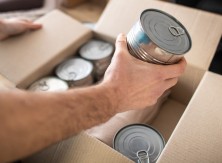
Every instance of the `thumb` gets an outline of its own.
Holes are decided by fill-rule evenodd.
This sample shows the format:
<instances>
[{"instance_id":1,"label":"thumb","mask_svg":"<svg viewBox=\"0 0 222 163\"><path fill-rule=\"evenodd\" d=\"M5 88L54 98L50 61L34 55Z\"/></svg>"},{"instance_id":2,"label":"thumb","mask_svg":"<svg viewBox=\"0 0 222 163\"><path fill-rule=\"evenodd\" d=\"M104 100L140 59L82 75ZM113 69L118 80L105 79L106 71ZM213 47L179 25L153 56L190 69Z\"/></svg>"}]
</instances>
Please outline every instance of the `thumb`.
<instances>
[{"instance_id":1,"label":"thumb","mask_svg":"<svg viewBox=\"0 0 222 163\"><path fill-rule=\"evenodd\" d=\"M116 49L117 51L126 50L127 50L127 43L125 34L122 33L118 35L116 41L116 45L115 43Z\"/></svg>"}]
</instances>

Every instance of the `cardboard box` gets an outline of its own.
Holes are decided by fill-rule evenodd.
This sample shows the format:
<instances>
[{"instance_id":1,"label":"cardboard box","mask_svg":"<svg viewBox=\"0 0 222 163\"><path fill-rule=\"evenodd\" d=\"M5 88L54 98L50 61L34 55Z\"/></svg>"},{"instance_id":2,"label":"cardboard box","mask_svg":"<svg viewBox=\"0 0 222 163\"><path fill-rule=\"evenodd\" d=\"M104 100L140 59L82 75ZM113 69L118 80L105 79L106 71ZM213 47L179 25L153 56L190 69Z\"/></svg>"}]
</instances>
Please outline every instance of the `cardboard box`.
<instances>
[{"instance_id":1,"label":"cardboard box","mask_svg":"<svg viewBox=\"0 0 222 163\"><path fill-rule=\"evenodd\" d=\"M172 91L172 95L163 105L158 115L151 124L161 132L166 140L169 140L158 162L167 162L170 157L177 159L186 158L178 162L192 162L195 158L195 153L189 152L188 147L195 142L190 139L188 142L176 142L172 141L182 134L186 136L188 129L184 130L185 127L190 127L190 133L200 132L195 126L195 122L198 117L198 112L194 112L195 116L189 116L183 115L184 110L190 109L191 104L187 105L196 89L204 74L208 68L215 51L218 42L221 35L222 20L220 16L209 13L170 4L163 2L142 0L138 3L132 0L112 0L107 7L94 32L94 37L97 37L114 42L117 34L123 32L127 33L131 27L137 20L142 10L146 8L157 8L169 12L175 12L178 19L187 27L190 32L191 36L194 40L192 49L186 56L188 63L188 67L185 73L181 78L178 84ZM46 44L45 39L47 40L57 34L62 35L65 40L61 41L61 49L57 49L51 53L51 57L41 60L33 61L33 57L31 58L27 56L27 51L24 51L24 55L22 56L23 64L27 62L31 70L22 74L17 75L16 86L24 86L51 71L56 64L63 59L71 55L76 51L78 47L92 37L93 33L75 21L70 19L65 15L58 11L54 11L40 20L43 24L49 24L51 27L55 25L53 22L64 24L73 28L66 28L65 34L59 30L51 28L47 32L39 31L22 36L9 40L2 45L0 45L0 49L4 48L6 53L8 49L5 47L17 45L16 40L21 42L20 45L25 44L30 44L30 40L41 40ZM109 147L97 140L82 133L79 136L69 139L67 144L63 146L63 142L33 156L26 160L26 162L40 162L47 159L47 162L63 162L67 163L76 162L104 162L108 163L115 162L133 162L119 154ZM201 21L208 28L214 28L214 34L208 29L200 34L192 31L198 31ZM6 75L13 77L14 75L13 68L9 65L6 72L3 67L0 67L0 73L5 72L4 76ZM74 31L79 35L69 41L68 33ZM198 98L198 102L206 105L207 99L203 101ZM205 139L201 139L197 136L194 140L199 139L200 143L204 143ZM207 150L208 146L201 146L201 151ZM185 152L182 150L188 150L184 157L178 154ZM211 157L205 162L214 161L215 157ZM184 127L180 129L180 124L190 123ZM197 91L194 97L202 95ZM200 128L201 133L205 132L204 128ZM206 158L199 155L196 159L202 158ZM202 108L204 113L205 107L200 107L198 111ZM51 17L61 18L60 21ZM192 26L194 19L197 24ZM178 147L181 153L176 153ZM188 16L192 23L188 23ZM219 157L220 152L214 154ZM50 47L54 45L51 39L52 45L48 44ZM38 47L32 46L30 50ZM202 51L207 49L209 53ZM57 57L61 58L55 62L55 61ZM16 66L23 67L17 63ZM127 7L127 11L122 9ZM68 43L63 45L68 39ZM210 121L214 117L209 117ZM221 123L222 121L219 120L216 122ZM14 59L12 56L9 61ZM176 134L179 129L179 135ZM199 48L200 45L205 47ZM215 21L213 25L211 21ZM47 35L50 31L51 35ZM35 62L38 64L30 64ZM18 69L22 72L22 68ZM179 126L177 124L180 119ZM175 151L171 154L171 150ZM205 39L208 38L208 43ZM5 56L0 55L1 58ZM68 152L66 148L70 149ZM73 48L71 45L75 45ZM44 72L39 70L45 70ZM173 131L173 136L171 136Z\"/></svg>"},{"instance_id":2,"label":"cardboard box","mask_svg":"<svg viewBox=\"0 0 222 163\"><path fill-rule=\"evenodd\" d=\"M85 42L92 37L92 31L84 27L78 22L67 15L63 14L59 11L56 10L39 19L36 22L43 24L44 27L40 30L31 32L14 38L8 39L0 43L0 74L1 74L20 88L25 88L31 84L32 82L45 75L50 73L51 70L59 63L66 58L74 54L77 49Z\"/></svg>"},{"instance_id":3,"label":"cardboard box","mask_svg":"<svg viewBox=\"0 0 222 163\"><path fill-rule=\"evenodd\" d=\"M222 94L222 76L220 75L209 72L206 72L199 86L182 117L165 148L159 159L158 163L183 163L187 162L191 163L195 163L199 162L204 163L211 162L218 163L222 161L222 156L220 151L222 150L222 140L221 142L222 133L221 129L222 125L222 118L221 120L222 112L222 104L221 100Z\"/></svg>"},{"instance_id":4,"label":"cardboard box","mask_svg":"<svg viewBox=\"0 0 222 163\"><path fill-rule=\"evenodd\" d=\"M11 89L15 89L15 85L10 81L6 79L6 78L1 75L0 76L0 92L2 90Z\"/></svg>"}]
</instances>

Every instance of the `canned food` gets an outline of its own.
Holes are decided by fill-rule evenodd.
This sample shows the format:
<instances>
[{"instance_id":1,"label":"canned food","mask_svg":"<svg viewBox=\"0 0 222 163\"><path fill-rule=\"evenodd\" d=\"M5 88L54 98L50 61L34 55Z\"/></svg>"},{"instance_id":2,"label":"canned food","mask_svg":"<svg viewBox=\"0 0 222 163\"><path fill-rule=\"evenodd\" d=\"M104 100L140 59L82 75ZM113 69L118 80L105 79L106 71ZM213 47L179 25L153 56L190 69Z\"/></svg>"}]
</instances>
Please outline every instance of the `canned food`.
<instances>
[{"instance_id":1,"label":"canned food","mask_svg":"<svg viewBox=\"0 0 222 163\"><path fill-rule=\"evenodd\" d=\"M103 76L111 61L112 56L114 49L113 45L107 42L106 42L99 40L92 39L80 48L79 52L81 57L92 62L94 65L95 70L94 71L95 76L97 80L101 78Z\"/></svg>"},{"instance_id":2,"label":"canned food","mask_svg":"<svg viewBox=\"0 0 222 163\"><path fill-rule=\"evenodd\" d=\"M93 76L92 78L93 67L92 63L81 58L72 58L74 59L70 59L63 62L56 68L56 75L61 79L68 82L69 86L72 87L84 86L88 86L93 84Z\"/></svg>"},{"instance_id":3,"label":"canned food","mask_svg":"<svg viewBox=\"0 0 222 163\"><path fill-rule=\"evenodd\" d=\"M67 83L66 82L55 77L45 77L33 83L28 89L28 90L33 91L44 91L42 92L46 91L48 92L57 91L65 91L69 89L67 88L69 88Z\"/></svg>"},{"instance_id":4,"label":"canned food","mask_svg":"<svg viewBox=\"0 0 222 163\"><path fill-rule=\"evenodd\" d=\"M159 132L153 128L149 126L142 124L132 124L125 127L118 131L118 132L115 136L113 144L115 150L116 150L135 162L138 163L155 163L160 155L165 145L165 142L163 138Z\"/></svg>"},{"instance_id":5,"label":"canned food","mask_svg":"<svg viewBox=\"0 0 222 163\"><path fill-rule=\"evenodd\" d=\"M127 35L127 40L129 51L132 55L141 60L157 64L172 64L177 62L183 57L185 53L189 51L191 47L191 39L189 34L185 27L174 17L162 11L154 9L147 9L142 12L140 16L140 20L134 25Z\"/></svg>"}]
</instances>

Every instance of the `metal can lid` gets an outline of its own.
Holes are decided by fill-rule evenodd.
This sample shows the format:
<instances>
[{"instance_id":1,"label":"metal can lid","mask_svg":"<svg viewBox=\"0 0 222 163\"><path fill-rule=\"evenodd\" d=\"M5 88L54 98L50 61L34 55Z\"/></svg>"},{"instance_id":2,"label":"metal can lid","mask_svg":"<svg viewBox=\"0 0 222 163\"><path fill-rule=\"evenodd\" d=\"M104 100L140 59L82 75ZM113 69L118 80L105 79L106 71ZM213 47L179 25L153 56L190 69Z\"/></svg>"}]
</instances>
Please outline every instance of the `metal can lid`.
<instances>
[{"instance_id":1,"label":"metal can lid","mask_svg":"<svg viewBox=\"0 0 222 163\"><path fill-rule=\"evenodd\" d=\"M81 58L72 58L74 59L69 59L61 63L56 69L56 74L59 78L64 80L67 81L76 81L81 80L87 77L91 74L93 70L93 66L92 63Z\"/></svg>"},{"instance_id":2,"label":"metal can lid","mask_svg":"<svg viewBox=\"0 0 222 163\"><path fill-rule=\"evenodd\" d=\"M68 84L64 81L55 77L45 77L33 83L29 88L30 91L45 91L49 92L60 91L64 91L69 89Z\"/></svg>"},{"instance_id":3,"label":"metal can lid","mask_svg":"<svg viewBox=\"0 0 222 163\"><path fill-rule=\"evenodd\" d=\"M82 57L88 60L98 60L108 57L113 53L114 49L113 45L107 42L93 39L91 40L81 47L79 51L81 57Z\"/></svg>"},{"instance_id":4,"label":"metal can lid","mask_svg":"<svg viewBox=\"0 0 222 163\"><path fill-rule=\"evenodd\" d=\"M151 127L143 124L131 124L121 129L116 135L113 143L114 149L118 151L127 157L136 162L138 161L138 152L141 151L147 151L149 158L150 163L155 163L162 151L165 145L164 139L163 138L159 132Z\"/></svg>"},{"instance_id":5,"label":"metal can lid","mask_svg":"<svg viewBox=\"0 0 222 163\"><path fill-rule=\"evenodd\" d=\"M162 11L155 9L148 9L143 11L140 17L140 22L142 27L144 31L153 42L158 46L164 50L171 53L176 54L183 54L190 50L191 46L191 39L189 34L185 27L175 18L172 16Z\"/></svg>"}]
</instances>

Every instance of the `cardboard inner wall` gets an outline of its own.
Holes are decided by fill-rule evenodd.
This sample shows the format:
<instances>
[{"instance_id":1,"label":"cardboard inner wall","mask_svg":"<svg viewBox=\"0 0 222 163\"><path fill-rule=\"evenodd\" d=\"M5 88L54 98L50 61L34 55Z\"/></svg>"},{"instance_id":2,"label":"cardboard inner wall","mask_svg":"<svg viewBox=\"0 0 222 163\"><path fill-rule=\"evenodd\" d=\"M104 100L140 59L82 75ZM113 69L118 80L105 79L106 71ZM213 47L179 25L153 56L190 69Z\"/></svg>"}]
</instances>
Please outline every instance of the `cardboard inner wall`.
<instances>
[{"instance_id":1,"label":"cardboard inner wall","mask_svg":"<svg viewBox=\"0 0 222 163\"><path fill-rule=\"evenodd\" d=\"M1 51L0 56L0 73L6 78L15 84L18 88L25 88L31 84L35 80L49 73L52 69L56 65L61 62L65 58L71 55L85 42L92 37L92 32L88 29L75 20L63 13L58 10L56 10L39 19L36 22L43 24L43 28L40 30L31 32L17 37L11 38L7 40L0 43L0 47Z\"/></svg>"},{"instance_id":2,"label":"cardboard inner wall","mask_svg":"<svg viewBox=\"0 0 222 163\"><path fill-rule=\"evenodd\" d=\"M221 101L222 93L222 76L220 75L209 72L206 72L200 84L182 117L166 146L162 154L159 159L158 163L198 163L196 162L206 163L211 162L218 163L222 161L222 157L221 153L222 147L222 143L221 139L222 135L221 129L222 125L221 114L222 116L222 105Z\"/></svg>"}]
</instances>

